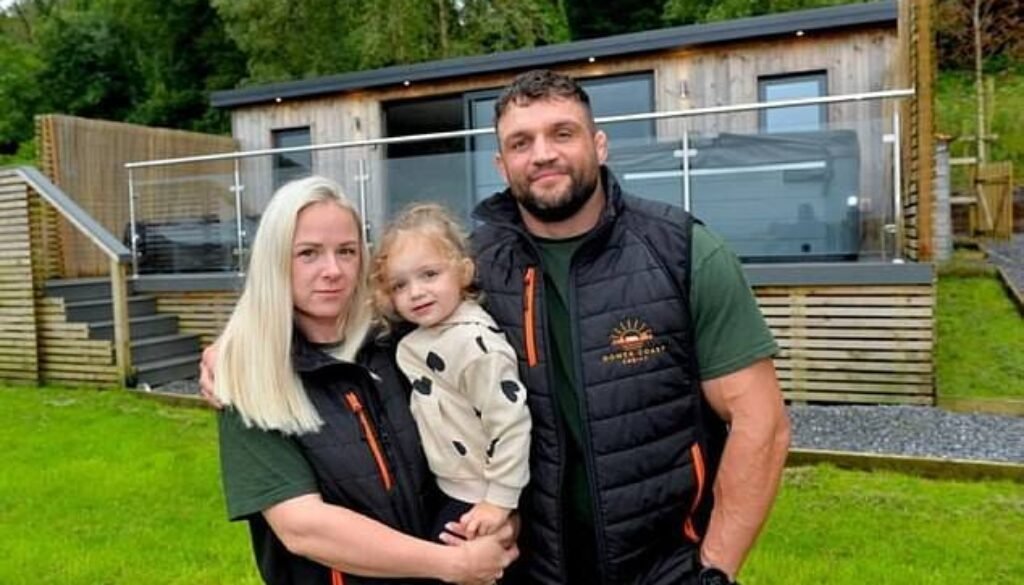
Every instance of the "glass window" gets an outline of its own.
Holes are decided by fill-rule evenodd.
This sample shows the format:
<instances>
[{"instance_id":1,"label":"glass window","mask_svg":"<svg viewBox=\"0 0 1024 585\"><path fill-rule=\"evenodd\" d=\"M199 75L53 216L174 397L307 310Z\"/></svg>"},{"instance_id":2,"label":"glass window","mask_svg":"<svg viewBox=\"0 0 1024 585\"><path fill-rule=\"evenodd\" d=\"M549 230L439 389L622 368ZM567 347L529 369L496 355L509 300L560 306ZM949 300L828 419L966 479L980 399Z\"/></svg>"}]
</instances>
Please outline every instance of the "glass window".
<instances>
[{"instance_id":1,"label":"glass window","mask_svg":"<svg viewBox=\"0 0 1024 585\"><path fill-rule=\"evenodd\" d=\"M774 101L820 97L827 95L827 81L825 72L766 77L759 78L759 102ZM816 131L822 129L827 121L825 105L808 105L761 110L760 115L760 130L767 133Z\"/></svg>"},{"instance_id":2,"label":"glass window","mask_svg":"<svg viewBox=\"0 0 1024 585\"><path fill-rule=\"evenodd\" d=\"M284 184L290 181L312 175L312 151L301 151L275 154L273 158L273 182L275 191ZM310 126L296 128L272 130L272 148L284 148L311 145L311 137Z\"/></svg>"},{"instance_id":3,"label":"glass window","mask_svg":"<svg viewBox=\"0 0 1024 585\"><path fill-rule=\"evenodd\" d=\"M654 108L654 83L651 73L578 80L590 98L594 118L652 112ZM494 135L474 137L471 141L473 181L472 188L476 200L481 200L505 188L505 184L492 163L497 149ZM602 129L608 136L611 150L609 164L613 166L617 151L654 142L655 131L654 122L647 120L603 125ZM466 95L472 128L492 127L494 122L494 108L499 90Z\"/></svg>"},{"instance_id":4,"label":"glass window","mask_svg":"<svg viewBox=\"0 0 1024 585\"><path fill-rule=\"evenodd\" d=\"M468 215L471 204L467 191L466 139L460 137L386 145L385 188L388 195L387 214L392 215L413 201L432 201L442 203L460 215ZM462 94L390 102L383 104L384 123L386 136L394 137L463 130L465 117Z\"/></svg>"}]
</instances>

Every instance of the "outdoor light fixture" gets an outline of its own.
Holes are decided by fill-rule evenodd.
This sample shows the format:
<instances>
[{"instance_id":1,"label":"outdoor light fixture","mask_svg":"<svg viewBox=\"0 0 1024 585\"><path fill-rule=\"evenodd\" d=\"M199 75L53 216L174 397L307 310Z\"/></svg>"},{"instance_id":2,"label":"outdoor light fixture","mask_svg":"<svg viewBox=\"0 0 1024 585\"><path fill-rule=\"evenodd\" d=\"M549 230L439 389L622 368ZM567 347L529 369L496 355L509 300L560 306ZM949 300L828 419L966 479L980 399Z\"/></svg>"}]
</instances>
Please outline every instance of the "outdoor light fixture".
<instances>
[{"instance_id":1,"label":"outdoor light fixture","mask_svg":"<svg viewBox=\"0 0 1024 585\"><path fill-rule=\"evenodd\" d=\"M411 81L410 80L406 80L404 81L403 82L403 86L408 87L411 85Z\"/></svg>"},{"instance_id":2,"label":"outdoor light fixture","mask_svg":"<svg viewBox=\"0 0 1024 585\"><path fill-rule=\"evenodd\" d=\"M588 58L588 62L591 63L597 62L596 61L596 57L591 56L591 57Z\"/></svg>"},{"instance_id":3,"label":"outdoor light fixture","mask_svg":"<svg viewBox=\"0 0 1024 585\"><path fill-rule=\"evenodd\" d=\"M799 30L795 33L797 37L801 37L805 35L805 33L803 30Z\"/></svg>"},{"instance_id":4,"label":"outdoor light fixture","mask_svg":"<svg viewBox=\"0 0 1024 585\"><path fill-rule=\"evenodd\" d=\"M281 97L276 97L275 99L275 103L281 103L283 101Z\"/></svg>"}]
</instances>

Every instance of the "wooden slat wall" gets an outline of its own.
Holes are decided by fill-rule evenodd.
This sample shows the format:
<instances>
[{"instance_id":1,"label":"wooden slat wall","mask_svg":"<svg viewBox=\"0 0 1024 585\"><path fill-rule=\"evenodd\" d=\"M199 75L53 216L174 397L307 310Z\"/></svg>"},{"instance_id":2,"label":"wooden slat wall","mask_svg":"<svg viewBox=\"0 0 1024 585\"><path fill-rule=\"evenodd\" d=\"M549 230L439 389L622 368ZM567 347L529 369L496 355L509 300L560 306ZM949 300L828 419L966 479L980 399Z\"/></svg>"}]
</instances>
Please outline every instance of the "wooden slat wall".
<instances>
[{"instance_id":1,"label":"wooden slat wall","mask_svg":"<svg viewBox=\"0 0 1024 585\"><path fill-rule=\"evenodd\" d=\"M215 292L167 292L157 293L157 312L177 314L179 318L179 327L182 333L198 334L202 345L206 346L212 343L221 332L229 319L239 296L238 292L219 291Z\"/></svg>"},{"instance_id":2,"label":"wooden slat wall","mask_svg":"<svg viewBox=\"0 0 1024 585\"><path fill-rule=\"evenodd\" d=\"M44 382L68 385L115 386L120 384L112 341L89 339L88 326L84 323L67 322L63 298L44 297L38 300L39 337L41 378Z\"/></svg>"},{"instance_id":3,"label":"wooden slat wall","mask_svg":"<svg viewBox=\"0 0 1024 585\"><path fill-rule=\"evenodd\" d=\"M775 363L785 395L789 400L815 402L930 404L934 403L934 287L926 285L901 286L848 286L756 287L755 291L763 313L781 348Z\"/></svg>"},{"instance_id":4,"label":"wooden slat wall","mask_svg":"<svg viewBox=\"0 0 1024 585\"><path fill-rule=\"evenodd\" d=\"M26 185L13 171L0 171L0 379L22 383L38 383L39 356L36 338L36 322L33 283L29 195Z\"/></svg>"},{"instance_id":5,"label":"wooden slat wall","mask_svg":"<svg viewBox=\"0 0 1024 585\"><path fill-rule=\"evenodd\" d=\"M127 172L123 165L128 162L234 151L234 138L57 115L37 116L36 129L42 172L115 236L122 237L129 219ZM234 198L228 189L233 175L232 164L221 162L197 166L165 167L158 171L139 171L140 188L137 192L137 217L144 219L164 219L182 216L218 215L233 218ZM60 220L63 239L63 270L67 278L107 275L108 270L107 258L66 222Z\"/></svg>"}]
</instances>

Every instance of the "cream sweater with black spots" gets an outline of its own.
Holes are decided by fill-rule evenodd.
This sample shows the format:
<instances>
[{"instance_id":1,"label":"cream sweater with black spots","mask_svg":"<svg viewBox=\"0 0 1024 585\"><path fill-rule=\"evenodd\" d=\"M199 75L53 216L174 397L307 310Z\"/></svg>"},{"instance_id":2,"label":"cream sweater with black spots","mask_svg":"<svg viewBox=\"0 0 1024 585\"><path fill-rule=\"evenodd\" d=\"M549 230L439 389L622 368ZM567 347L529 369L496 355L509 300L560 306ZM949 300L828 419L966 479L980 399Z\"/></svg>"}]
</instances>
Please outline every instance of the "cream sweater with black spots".
<instances>
[{"instance_id":1,"label":"cream sweater with black spots","mask_svg":"<svg viewBox=\"0 0 1024 585\"><path fill-rule=\"evenodd\" d=\"M401 340L397 352L398 365L413 385L410 406L421 435L424 451L441 490L454 499L474 504L483 501L505 508L516 509L521 490L529 481L530 417L526 405L525 388L518 379L516 354L492 319L480 305L472 301L464 301L449 318L432 327L416 329Z\"/></svg>"}]
</instances>

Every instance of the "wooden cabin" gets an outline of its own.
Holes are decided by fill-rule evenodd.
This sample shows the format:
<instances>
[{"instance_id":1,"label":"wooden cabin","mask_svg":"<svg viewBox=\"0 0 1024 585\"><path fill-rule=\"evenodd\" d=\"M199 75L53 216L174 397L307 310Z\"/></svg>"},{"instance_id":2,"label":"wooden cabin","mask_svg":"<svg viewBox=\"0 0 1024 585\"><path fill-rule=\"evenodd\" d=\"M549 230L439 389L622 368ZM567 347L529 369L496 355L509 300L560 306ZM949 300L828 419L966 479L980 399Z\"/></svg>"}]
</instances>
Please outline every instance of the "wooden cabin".
<instances>
[{"instance_id":1,"label":"wooden cabin","mask_svg":"<svg viewBox=\"0 0 1024 585\"><path fill-rule=\"evenodd\" d=\"M787 398L803 401L933 403L934 279L931 263L932 97L931 5L926 0L903 0L851 5L665 29L488 55L451 59L214 93L213 104L230 111L238 153L227 157L139 162L128 165L135 204L133 289L157 296L159 309L178 313L182 328L212 339L224 322L236 295L246 249L263 208L277 185L310 172L336 178L363 209L371 235L394 212L412 200L437 199L468 217L473 204L504 186L493 168L493 107L497 94L518 72L546 67L574 75L589 92L595 114L611 141L609 164L630 192L684 206L724 236L741 257L764 312L783 349L776 362ZM217 234L207 261L182 252L189 266L152 252L151 234L166 240L170 229L197 230L196 223ZM211 185L220 207L199 217L184 209L145 208L201 178Z\"/></svg>"}]
</instances>

